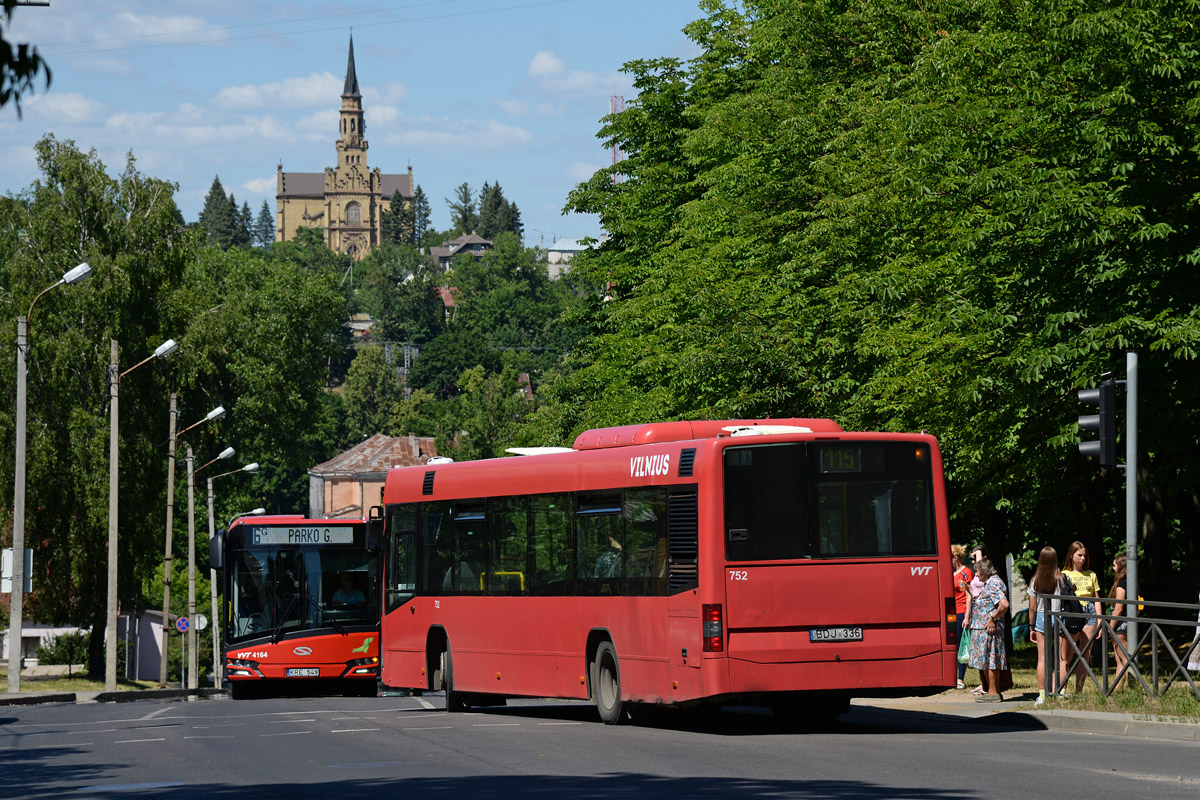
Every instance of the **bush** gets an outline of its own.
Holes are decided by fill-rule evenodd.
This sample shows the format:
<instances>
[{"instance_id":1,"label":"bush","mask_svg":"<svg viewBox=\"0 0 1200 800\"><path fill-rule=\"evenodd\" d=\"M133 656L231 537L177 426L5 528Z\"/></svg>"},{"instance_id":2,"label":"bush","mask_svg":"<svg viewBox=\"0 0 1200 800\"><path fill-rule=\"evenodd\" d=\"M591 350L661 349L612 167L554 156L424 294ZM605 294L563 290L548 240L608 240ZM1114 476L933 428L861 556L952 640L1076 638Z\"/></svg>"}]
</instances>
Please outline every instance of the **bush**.
<instances>
[{"instance_id":1,"label":"bush","mask_svg":"<svg viewBox=\"0 0 1200 800\"><path fill-rule=\"evenodd\" d=\"M44 644L38 647L35 654L40 664L60 665L87 664L89 635L88 631L78 631L73 633L67 633L51 638Z\"/></svg>"}]
</instances>

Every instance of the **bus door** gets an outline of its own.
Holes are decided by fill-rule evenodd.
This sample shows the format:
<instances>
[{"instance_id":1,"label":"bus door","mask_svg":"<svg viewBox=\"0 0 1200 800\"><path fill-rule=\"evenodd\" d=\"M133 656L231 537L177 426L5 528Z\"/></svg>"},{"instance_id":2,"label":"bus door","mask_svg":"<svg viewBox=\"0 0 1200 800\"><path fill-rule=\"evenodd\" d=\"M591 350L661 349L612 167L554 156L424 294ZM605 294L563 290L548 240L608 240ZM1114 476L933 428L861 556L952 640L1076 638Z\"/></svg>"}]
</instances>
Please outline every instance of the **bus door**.
<instances>
[{"instance_id":1,"label":"bus door","mask_svg":"<svg viewBox=\"0 0 1200 800\"><path fill-rule=\"evenodd\" d=\"M763 663L906 659L936 653L944 647L942 586L939 582L929 447L922 442L827 442L733 445L724 449L725 589L724 627L728 635L728 657Z\"/></svg>"}]
</instances>

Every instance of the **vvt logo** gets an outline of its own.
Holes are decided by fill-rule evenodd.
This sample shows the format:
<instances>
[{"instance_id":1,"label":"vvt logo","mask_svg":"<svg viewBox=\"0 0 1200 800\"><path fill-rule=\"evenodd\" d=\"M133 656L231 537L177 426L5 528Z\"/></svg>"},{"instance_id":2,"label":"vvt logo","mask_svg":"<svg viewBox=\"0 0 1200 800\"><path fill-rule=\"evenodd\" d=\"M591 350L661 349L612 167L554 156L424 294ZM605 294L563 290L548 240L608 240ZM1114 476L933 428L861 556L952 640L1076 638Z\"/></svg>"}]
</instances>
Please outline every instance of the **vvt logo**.
<instances>
[{"instance_id":1,"label":"vvt logo","mask_svg":"<svg viewBox=\"0 0 1200 800\"><path fill-rule=\"evenodd\" d=\"M308 656L312 654L312 648L307 646L301 646L293 649L293 653L298 656Z\"/></svg>"},{"instance_id":2,"label":"vvt logo","mask_svg":"<svg viewBox=\"0 0 1200 800\"><path fill-rule=\"evenodd\" d=\"M913 576L922 575L929 575L932 570L932 566L926 566L922 567L914 566L911 569L911 573Z\"/></svg>"}]
</instances>

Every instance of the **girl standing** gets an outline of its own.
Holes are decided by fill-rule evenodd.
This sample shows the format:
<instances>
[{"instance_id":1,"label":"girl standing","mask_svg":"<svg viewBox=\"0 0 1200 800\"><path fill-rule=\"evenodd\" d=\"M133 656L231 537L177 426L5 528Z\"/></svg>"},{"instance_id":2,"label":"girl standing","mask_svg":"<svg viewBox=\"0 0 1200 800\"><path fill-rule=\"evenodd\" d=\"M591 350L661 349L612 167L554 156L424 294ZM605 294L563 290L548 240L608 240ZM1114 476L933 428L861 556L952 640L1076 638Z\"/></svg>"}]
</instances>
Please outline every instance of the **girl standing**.
<instances>
[{"instance_id":1,"label":"girl standing","mask_svg":"<svg viewBox=\"0 0 1200 800\"><path fill-rule=\"evenodd\" d=\"M1095 573L1089 569L1089 558L1087 549L1081 542L1075 541L1069 546L1063 572L1074 583L1076 596L1083 598L1098 598L1099 581ZM1099 626L1096 602L1086 599L1081 601L1085 613L1089 614L1082 631L1075 636L1076 642L1082 645L1082 657L1075 671L1075 692L1079 693L1082 689L1086 674L1085 664L1089 662L1090 654Z\"/></svg>"},{"instance_id":2,"label":"girl standing","mask_svg":"<svg viewBox=\"0 0 1200 800\"><path fill-rule=\"evenodd\" d=\"M1028 584L1029 604L1029 616L1034 622L1030 629L1030 640L1037 644L1038 663L1036 668L1039 690L1039 696L1034 705L1041 705L1045 702L1046 692L1046 668L1045 659L1046 649L1043 642L1046 628L1046 621L1042 602L1038 600L1041 595L1057 594L1062 576L1058 566L1057 554L1054 548L1047 546L1040 551L1036 573ZM1059 644L1056 668L1062 677L1060 683L1065 682L1065 653L1069 650L1070 646L1064 638ZM1051 611L1059 611L1059 601L1050 601Z\"/></svg>"}]
</instances>

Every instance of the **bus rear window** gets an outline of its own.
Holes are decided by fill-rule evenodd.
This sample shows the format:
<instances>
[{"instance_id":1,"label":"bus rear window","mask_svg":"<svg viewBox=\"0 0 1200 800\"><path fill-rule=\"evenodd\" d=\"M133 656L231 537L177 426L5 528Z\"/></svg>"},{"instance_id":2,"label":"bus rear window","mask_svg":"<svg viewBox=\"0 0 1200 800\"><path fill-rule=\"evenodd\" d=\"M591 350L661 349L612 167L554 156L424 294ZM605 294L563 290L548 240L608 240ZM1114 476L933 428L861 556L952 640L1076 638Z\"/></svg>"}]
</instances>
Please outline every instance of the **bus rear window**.
<instances>
[{"instance_id":1,"label":"bus rear window","mask_svg":"<svg viewBox=\"0 0 1200 800\"><path fill-rule=\"evenodd\" d=\"M801 444L784 444L726 448L724 456L726 557L731 561L805 558L809 555L809 541L805 528L804 457L805 447Z\"/></svg>"},{"instance_id":2,"label":"bus rear window","mask_svg":"<svg viewBox=\"0 0 1200 800\"><path fill-rule=\"evenodd\" d=\"M862 443L858 441L810 445L809 462L816 537L814 554L819 557L925 555L936 554L930 451L926 445L900 442Z\"/></svg>"}]
</instances>

